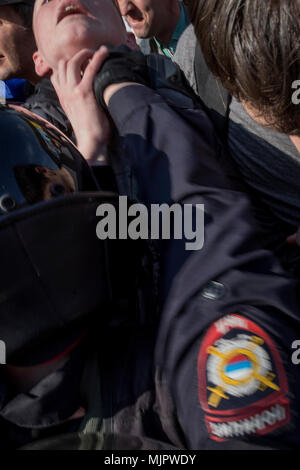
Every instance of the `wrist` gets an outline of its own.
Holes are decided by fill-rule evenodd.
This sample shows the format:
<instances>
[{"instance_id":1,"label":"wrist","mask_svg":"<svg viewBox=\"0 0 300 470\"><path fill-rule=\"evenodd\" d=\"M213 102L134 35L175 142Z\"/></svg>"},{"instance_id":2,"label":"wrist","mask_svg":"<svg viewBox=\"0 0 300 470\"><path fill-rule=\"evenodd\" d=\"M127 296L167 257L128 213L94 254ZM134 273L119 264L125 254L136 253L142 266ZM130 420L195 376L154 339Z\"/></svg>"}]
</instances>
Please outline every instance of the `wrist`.
<instances>
[{"instance_id":1,"label":"wrist","mask_svg":"<svg viewBox=\"0 0 300 470\"><path fill-rule=\"evenodd\" d=\"M77 147L79 151L90 165L92 165L98 162L102 162L106 160L107 150L107 146L109 142L109 139L99 137L99 135L95 135L94 137L89 133L85 133L80 136L76 136L77 143Z\"/></svg>"},{"instance_id":2,"label":"wrist","mask_svg":"<svg viewBox=\"0 0 300 470\"><path fill-rule=\"evenodd\" d=\"M147 60L143 53L139 51L135 51L125 46L120 46L118 47L108 47L109 55L103 63L99 71L94 78L94 93L97 101L100 106L105 109L111 97L121 88L131 83L142 84L150 87L150 82L147 64Z\"/></svg>"},{"instance_id":3,"label":"wrist","mask_svg":"<svg viewBox=\"0 0 300 470\"><path fill-rule=\"evenodd\" d=\"M101 164L105 162L107 158L107 144L103 144L99 143L100 144L92 146L86 145L78 145L78 149L79 151L88 163L90 165L96 165L101 163Z\"/></svg>"}]
</instances>

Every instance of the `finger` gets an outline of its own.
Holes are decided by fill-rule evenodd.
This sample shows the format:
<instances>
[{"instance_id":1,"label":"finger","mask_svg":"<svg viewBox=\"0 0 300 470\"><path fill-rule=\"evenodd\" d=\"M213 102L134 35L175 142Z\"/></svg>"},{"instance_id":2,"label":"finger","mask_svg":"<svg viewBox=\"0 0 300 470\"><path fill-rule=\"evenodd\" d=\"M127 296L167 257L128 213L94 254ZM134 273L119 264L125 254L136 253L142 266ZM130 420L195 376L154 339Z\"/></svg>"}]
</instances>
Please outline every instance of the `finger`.
<instances>
[{"instance_id":1,"label":"finger","mask_svg":"<svg viewBox=\"0 0 300 470\"><path fill-rule=\"evenodd\" d=\"M290 236L286 239L287 243L292 244L296 244L297 242L297 234L292 234L294 235Z\"/></svg>"},{"instance_id":2,"label":"finger","mask_svg":"<svg viewBox=\"0 0 300 470\"><path fill-rule=\"evenodd\" d=\"M293 235L288 237L286 241L290 244L296 244L300 246L300 229L296 232L298 233L293 234Z\"/></svg>"},{"instance_id":3,"label":"finger","mask_svg":"<svg viewBox=\"0 0 300 470\"><path fill-rule=\"evenodd\" d=\"M76 54L73 58L68 61L66 74L67 74L66 78L69 85L74 86L78 85L81 81L87 61L92 58L95 51L90 49L83 49Z\"/></svg>"},{"instance_id":4,"label":"finger","mask_svg":"<svg viewBox=\"0 0 300 470\"><path fill-rule=\"evenodd\" d=\"M82 85L88 89L92 87L95 76L97 74L103 63L105 61L109 54L108 50L105 46L101 46L99 50L95 52L92 58L86 68L82 79Z\"/></svg>"}]
</instances>

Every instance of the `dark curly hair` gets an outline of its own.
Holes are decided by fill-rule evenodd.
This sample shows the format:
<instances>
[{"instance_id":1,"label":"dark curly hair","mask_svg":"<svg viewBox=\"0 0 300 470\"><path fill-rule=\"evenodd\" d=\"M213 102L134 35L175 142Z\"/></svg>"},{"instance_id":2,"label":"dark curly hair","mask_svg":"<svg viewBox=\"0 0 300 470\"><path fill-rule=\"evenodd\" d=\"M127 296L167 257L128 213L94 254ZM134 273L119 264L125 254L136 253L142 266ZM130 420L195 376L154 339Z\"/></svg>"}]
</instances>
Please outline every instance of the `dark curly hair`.
<instances>
[{"instance_id":1,"label":"dark curly hair","mask_svg":"<svg viewBox=\"0 0 300 470\"><path fill-rule=\"evenodd\" d=\"M214 75L220 79L224 87L232 94L259 113L258 117L263 117L267 124L286 134L300 135L300 107L292 103L293 87L293 82L300 79L300 0L184 0L190 9L191 20L208 66Z\"/></svg>"}]
</instances>

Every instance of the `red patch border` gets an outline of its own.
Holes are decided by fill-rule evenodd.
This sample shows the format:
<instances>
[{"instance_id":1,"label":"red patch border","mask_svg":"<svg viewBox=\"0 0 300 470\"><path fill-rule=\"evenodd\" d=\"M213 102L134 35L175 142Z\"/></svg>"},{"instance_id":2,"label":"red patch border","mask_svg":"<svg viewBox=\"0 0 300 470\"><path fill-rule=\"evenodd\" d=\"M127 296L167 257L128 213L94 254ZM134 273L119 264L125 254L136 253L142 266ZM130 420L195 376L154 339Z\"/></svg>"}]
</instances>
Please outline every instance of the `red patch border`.
<instances>
[{"instance_id":1,"label":"red patch border","mask_svg":"<svg viewBox=\"0 0 300 470\"><path fill-rule=\"evenodd\" d=\"M217 441L223 442L229 439L227 438L222 438L214 435L210 427L209 423L212 422L227 423L231 423L235 421L240 421L248 419L253 417L257 414L259 414L275 405L281 405L285 410L286 414L286 418L280 422L275 423L272 425L267 425L264 430L257 430L251 433L248 433L248 435L264 435L269 433L286 424L290 421L290 412L289 401L282 397L274 403L270 403L264 410L259 409L255 412L241 415L235 417L225 418L218 418L205 415L205 422L206 426L211 438Z\"/></svg>"},{"instance_id":2,"label":"red patch border","mask_svg":"<svg viewBox=\"0 0 300 470\"><path fill-rule=\"evenodd\" d=\"M211 415L226 416L236 417L234 419L245 419L255 414L262 409L278 403L288 407L290 401L284 397L289 391L288 383L281 359L274 343L267 333L261 328L246 317L235 314L228 314L213 323L206 334L199 351L197 363L198 387L198 395L201 406L205 412ZM207 348L225 335L220 331L218 332L215 326L218 321L232 316L247 322L247 327L243 328L235 325L227 325L228 332L235 329L244 329L264 339L271 352L273 362L274 362L278 376L280 390L272 393L266 398L264 398L246 407L230 410L213 410L208 407L207 400L207 370L206 366L208 357ZM220 421L225 422L225 419L218 418ZM287 415L290 416L289 409ZM212 416L208 418L212 421Z\"/></svg>"}]
</instances>

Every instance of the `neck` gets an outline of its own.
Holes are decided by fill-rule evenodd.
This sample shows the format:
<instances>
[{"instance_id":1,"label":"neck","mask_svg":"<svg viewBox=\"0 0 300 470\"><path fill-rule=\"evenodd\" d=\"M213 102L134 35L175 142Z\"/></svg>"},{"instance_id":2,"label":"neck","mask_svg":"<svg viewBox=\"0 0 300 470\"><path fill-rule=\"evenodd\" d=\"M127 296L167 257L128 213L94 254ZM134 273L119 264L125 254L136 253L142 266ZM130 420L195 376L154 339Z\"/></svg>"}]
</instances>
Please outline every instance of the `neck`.
<instances>
[{"instance_id":1,"label":"neck","mask_svg":"<svg viewBox=\"0 0 300 470\"><path fill-rule=\"evenodd\" d=\"M259 112L251 107L246 103L242 101L242 104L244 108L250 117L257 122L262 125L270 128L270 127L265 119L259 113ZM298 136L292 135L294 136L289 136L291 141L295 146L299 153L300 151L300 136Z\"/></svg>"},{"instance_id":2,"label":"neck","mask_svg":"<svg viewBox=\"0 0 300 470\"><path fill-rule=\"evenodd\" d=\"M297 148L298 152L300 152L300 136L290 136L291 141L292 141L296 148Z\"/></svg>"},{"instance_id":3,"label":"neck","mask_svg":"<svg viewBox=\"0 0 300 470\"><path fill-rule=\"evenodd\" d=\"M173 2L167 12L168 16L166 19L166 23L167 27L156 34L155 36L158 41L162 43L166 43L170 42L171 38L179 20L181 11L179 1L175 0L177 1Z\"/></svg>"}]
</instances>

